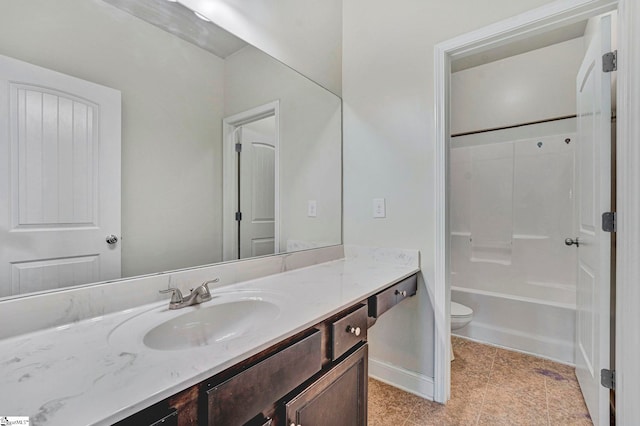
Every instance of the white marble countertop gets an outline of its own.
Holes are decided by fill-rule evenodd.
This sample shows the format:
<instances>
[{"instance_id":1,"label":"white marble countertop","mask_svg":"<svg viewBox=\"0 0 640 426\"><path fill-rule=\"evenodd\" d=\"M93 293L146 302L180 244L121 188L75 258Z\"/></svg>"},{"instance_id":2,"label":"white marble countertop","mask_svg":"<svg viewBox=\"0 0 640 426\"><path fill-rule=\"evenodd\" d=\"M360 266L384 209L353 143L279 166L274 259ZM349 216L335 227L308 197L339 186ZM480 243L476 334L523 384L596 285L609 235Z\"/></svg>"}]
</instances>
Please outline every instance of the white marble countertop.
<instances>
[{"instance_id":1,"label":"white marble countertop","mask_svg":"<svg viewBox=\"0 0 640 426\"><path fill-rule=\"evenodd\" d=\"M371 258L342 259L218 288L213 293L235 290L262 291L284 302L282 313L249 338L232 339L220 344L181 350L154 350L133 339L128 343L110 339L113 330L128 320L120 330L136 321L137 326L131 328L133 337L146 311L160 311L156 318L171 314L161 308L168 305L168 300L40 331L0 340L0 416L29 416L32 425L67 425L111 424L204 380L286 338L418 271L418 267L387 263ZM190 307L183 310L199 309Z\"/></svg>"}]
</instances>

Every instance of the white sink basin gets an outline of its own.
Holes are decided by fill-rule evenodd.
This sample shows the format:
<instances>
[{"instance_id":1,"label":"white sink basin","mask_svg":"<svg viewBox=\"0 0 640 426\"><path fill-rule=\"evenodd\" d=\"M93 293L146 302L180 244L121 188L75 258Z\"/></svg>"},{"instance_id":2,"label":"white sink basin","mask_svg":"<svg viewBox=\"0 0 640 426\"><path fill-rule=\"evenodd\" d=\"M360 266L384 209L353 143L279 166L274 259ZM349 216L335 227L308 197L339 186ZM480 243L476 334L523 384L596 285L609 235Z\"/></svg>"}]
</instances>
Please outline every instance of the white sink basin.
<instances>
[{"instance_id":1,"label":"white sink basin","mask_svg":"<svg viewBox=\"0 0 640 426\"><path fill-rule=\"evenodd\" d=\"M274 304L263 300L249 299L240 299L210 306L203 306L158 325L145 334L142 342L149 348L160 350L172 350L204 346L237 338L253 330L268 321L275 319L280 314L280 309Z\"/></svg>"},{"instance_id":2,"label":"white sink basin","mask_svg":"<svg viewBox=\"0 0 640 426\"><path fill-rule=\"evenodd\" d=\"M280 316L284 301L272 294L254 291L241 291L237 292L219 293L212 292L214 297L210 302L170 311L167 302L143 312L121 323L109 333L109 343L114 346L131 349L142 346L155 350L168 351L189 349L227 343L233 340L253 337Z\"/></svg>"}]
</instances>

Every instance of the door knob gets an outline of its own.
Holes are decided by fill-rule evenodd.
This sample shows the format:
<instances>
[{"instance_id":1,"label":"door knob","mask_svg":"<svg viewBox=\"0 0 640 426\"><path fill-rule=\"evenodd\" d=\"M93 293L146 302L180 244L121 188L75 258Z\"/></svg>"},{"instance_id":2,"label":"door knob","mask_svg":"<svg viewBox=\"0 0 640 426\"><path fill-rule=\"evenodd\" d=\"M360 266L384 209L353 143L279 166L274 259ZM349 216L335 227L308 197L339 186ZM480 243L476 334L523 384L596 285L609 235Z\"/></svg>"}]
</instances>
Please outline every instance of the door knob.
<instances>
[{"instance_id":1,"label":"door knob","mask_svg":"<svg viewBox=\"0 0 640 426\"><path fill-rule=\"evenodd\" d=\"M570 238L566 238L565 240L565 244L568 246L574 245L577 247L579 247L579 238L572 239Z\"/></svg>"},{"instance_id":2,"label":"door knob","mask_svg":"<svg viewBox=\"0 0 640 426\"><path fill-rule=\"evenodd\" d=\"M118 241L118 237L115 235L111 234L106 237L106 242L110 245L116 244Z\"/></svg>"}]
</instances>

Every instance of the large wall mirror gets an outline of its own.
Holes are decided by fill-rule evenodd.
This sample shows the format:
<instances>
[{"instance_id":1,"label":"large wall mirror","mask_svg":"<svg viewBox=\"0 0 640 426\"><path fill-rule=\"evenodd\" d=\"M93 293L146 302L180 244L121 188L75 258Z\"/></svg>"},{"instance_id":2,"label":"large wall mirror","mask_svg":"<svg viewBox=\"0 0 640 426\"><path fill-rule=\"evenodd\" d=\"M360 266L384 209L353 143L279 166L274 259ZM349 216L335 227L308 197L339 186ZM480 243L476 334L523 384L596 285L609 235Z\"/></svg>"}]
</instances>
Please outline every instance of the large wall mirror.
<instances>
[{"instance_id":1,"label":"large wall mirror","mask_svg":"<svg viewBox=\"0 0 640 426\"><path fill-rule=\"evenodd\" d=\"M3 0L0 4L0 297L4 298L60 288L341 243L341 99L280 62L185 8L178 2L162 0Z\"/></svg>"}]
</instances>

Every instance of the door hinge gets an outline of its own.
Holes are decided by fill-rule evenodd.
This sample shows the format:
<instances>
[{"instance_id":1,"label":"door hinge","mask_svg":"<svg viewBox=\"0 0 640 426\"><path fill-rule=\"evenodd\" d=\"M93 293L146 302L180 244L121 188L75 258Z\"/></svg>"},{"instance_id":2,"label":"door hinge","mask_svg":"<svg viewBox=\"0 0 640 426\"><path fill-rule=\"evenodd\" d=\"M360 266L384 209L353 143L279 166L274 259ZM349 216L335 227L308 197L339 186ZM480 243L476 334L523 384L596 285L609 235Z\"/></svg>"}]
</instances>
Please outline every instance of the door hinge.
<instances>
[{"instance_id":1,"label":"door hinge","mask_svg":"<svg viewBox=\"0 0 640 426\"><path fill-rule=\"evenodd\" d=\"M242 144L240 143L236 143L235 146L235 152L241 152L242 150Z\"/></svg>"},{"instance_id":2,"label":"door hinge","mask_svg":"<svg viewBox=\"0 0 640 426\"><path fill-rule=\"evenodd\" d=\"M604 54L602 58L603 64L603 72L608 72L617 71L617 50L615 50L615 51Z\"/></svg>"},{"instance_id":3,"label":"door hinge","mask_svg":"<svg viewBox=\"0 0 640 426\"><path fill-rule=\"evenodd\" d=\"M242 213L240 212L236 212L235 215L235 220L237 221L241 221L242 219Z\"/></svg>"},{"instance_id":4,"label":"door hinge","mask_svg":"<svg viewBox=\"0 0 640 426\"><path fill-rule=\"evenodd\" d=\"M606 388L611 389L615 389L615 370L602 369L601 372L601 385Z\"/></svg>"},{"instance_id":5,"label":"door hinge","mask_svg":"<svg viewBox=\"0 0 640 426\"><path fill-rule=\"evenodd\" d=\"M606 212L602 214L602 230L606 232L616 232L617 230L617 223L616 212Z\"/></svg>"}]
</instances>

